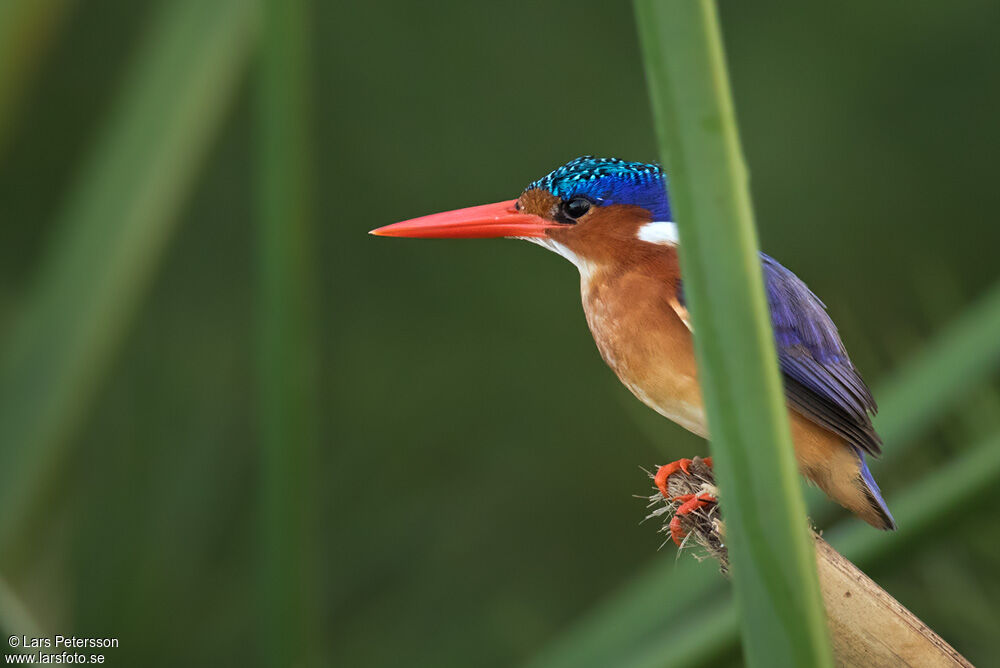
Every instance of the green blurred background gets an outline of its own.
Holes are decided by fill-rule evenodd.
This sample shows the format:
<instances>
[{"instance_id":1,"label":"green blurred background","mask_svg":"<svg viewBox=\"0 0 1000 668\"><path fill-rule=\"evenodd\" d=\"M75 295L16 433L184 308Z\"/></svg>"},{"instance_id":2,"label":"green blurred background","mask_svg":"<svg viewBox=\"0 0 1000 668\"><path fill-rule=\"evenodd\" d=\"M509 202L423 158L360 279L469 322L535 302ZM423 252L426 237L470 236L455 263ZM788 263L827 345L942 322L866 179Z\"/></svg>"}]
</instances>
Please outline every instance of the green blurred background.
<instances>
[{"instance_id":1,"label":"green blurred background","mask_svg":"<svg viewBox=\"0 0 1000 668\"><path fill-rule=\"evenodd\" d=\"M276 4L264 11L253 1L0 0L0 631L118 637L109 665L652 665L732 665L739 651L704 624L664 614L691 576L718 587L713 567L676 554L643 518L649 482L640 468L706 452L706 444L638 404L601 362L582 318L574 267L536 248L508 241L414 243L370 238L368 229L416 215L514 197L526 183L581 153L655 160L655 146L631 6L626 2ZM1000 434L997 185L1000 5L982 0L965 2L721 3L721 15L763 248L797 273L825 300L856 363L880 399L893 457L872 467L890 501ZM999 471L988 470L977 488L864 563L869 574L979 666L998 665L996 631L1000 626ZM701 633L718 647L690 661L671 654L671 641ZM709 586L689 601L693 616L724 595ZM843 518L824 502L816 520L827 527ZM864 527L868 545L892 539Z\"/></svg>"}]
</instances>

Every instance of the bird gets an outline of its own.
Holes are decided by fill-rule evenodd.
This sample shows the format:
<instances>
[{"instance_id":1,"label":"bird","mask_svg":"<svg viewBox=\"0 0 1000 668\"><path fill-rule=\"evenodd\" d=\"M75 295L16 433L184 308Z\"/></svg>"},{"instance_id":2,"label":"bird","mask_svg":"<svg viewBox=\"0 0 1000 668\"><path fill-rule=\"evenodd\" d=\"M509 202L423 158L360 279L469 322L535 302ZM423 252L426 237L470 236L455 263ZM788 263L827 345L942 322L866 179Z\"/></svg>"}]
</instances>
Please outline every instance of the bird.
<instances>
[{"instance_id":1,"label":"bird","mask_svg":"<svg viewBox=\"0 0 1000 668\"><path fill-rule=\"evenodd\" d=\"M589 156L576 158L531 183L515 199L420 217L371 230L370 234L383 237L442 238L516 238L541 246L568 260L579 269L582 301L586 320L603 360L638 399L655 411L701 437L709 437L695 359L692 324L688 314L678 253L681 240L671 210L667 175L659 164ZM761 251L759 256L795 453L800 473L843 507L879 530L895 530L896 523L866 462L866 455L879 456L882 442L871 421L878 408L870 390L851 361L824 303L792 272ZM670 527L673 539L679 546L685 534L679 517L717 500L706 494L671 499L666 482L679 471L687 473L691 459L682 459L658 468L654 481L665 498L682 502Z\"/></svg>"}]
</instances>

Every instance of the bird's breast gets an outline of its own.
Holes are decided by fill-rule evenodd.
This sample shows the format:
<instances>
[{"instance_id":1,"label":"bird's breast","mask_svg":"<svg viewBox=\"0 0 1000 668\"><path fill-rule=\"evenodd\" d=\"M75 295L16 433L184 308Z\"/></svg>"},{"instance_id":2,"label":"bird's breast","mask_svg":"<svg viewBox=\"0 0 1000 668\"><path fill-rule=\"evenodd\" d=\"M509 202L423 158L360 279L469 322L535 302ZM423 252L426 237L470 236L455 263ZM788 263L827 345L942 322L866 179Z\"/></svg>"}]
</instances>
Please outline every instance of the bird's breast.
<instances>
[{"instance_id":1,"label":"bird's breast","mask_svg":"<svg viewBox=\"0 0 1000 668\"><path fill-rule=\"evenodd\" d=\"M691 333L671 304L676 298L677 277L659 264L620 272L598 270L583 276L582 287L583 303L587 321L603 359L636 397L661 414L697 434L707 436L707 431L700 391L698 385Z\"/></svg>"}]
</instances>

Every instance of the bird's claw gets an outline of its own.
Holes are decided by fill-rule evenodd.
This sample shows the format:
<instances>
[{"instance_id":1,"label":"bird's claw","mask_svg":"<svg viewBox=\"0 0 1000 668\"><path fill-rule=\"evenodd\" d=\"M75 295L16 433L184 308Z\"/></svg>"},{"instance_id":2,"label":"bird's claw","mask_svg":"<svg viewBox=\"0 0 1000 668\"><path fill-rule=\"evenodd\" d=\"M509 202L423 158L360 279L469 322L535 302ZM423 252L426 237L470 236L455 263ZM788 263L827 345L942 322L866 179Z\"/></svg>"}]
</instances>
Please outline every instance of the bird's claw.
<instances>
[{"instance_id":1,"label":"bird's claw","mask_svg":"<svg viewBox=\"0 0 1000 668\"><path fill-rule=\"evenodd\" d=\"M693 459L683 458L662 466L658 470L654 477L654 481L657 487L665 499L669 500L673 500L668 490L668 478L679 470L686 475L690 475L689 468ZM702 460L707 466L712 467L712 458L708 457Z\"/></svg>"},{"instance_id":2,"label":"bird's claw","mask_svg":"<svg viewBox=\"0 0 1000 668\"><path fill-rule=\"evenodd\" d=\"M696 495L694 494L686 494L674 497L670 500L680 502L680 506L676 509L669 525L671 537L678 547L682 546L683 539L687 536L687 532L682 525L682 518L687 515L706 506L717 503L716 497L706 493Z\"/></svg>"},{"instance_id":3,"label":"bird's claw","mask_svg":"<svg viewBox=\"0 0 1000 668\"><path fill-rule=\"evenodd\" d=\"M717 498L707 493L695 494L691 493L674 496L670 494L668 487L669 478L679 471L686 475L691 476L690 467L693 460L688 458L683 458L660 467L654 477L654 482L665 500L679 504L669 525L671 538L680 547L688 532L682 527L682 521L685 516L708 505L717 503ZM712 467L711 457L702 460L707 466Z\"/></svg>"}]
</instances>

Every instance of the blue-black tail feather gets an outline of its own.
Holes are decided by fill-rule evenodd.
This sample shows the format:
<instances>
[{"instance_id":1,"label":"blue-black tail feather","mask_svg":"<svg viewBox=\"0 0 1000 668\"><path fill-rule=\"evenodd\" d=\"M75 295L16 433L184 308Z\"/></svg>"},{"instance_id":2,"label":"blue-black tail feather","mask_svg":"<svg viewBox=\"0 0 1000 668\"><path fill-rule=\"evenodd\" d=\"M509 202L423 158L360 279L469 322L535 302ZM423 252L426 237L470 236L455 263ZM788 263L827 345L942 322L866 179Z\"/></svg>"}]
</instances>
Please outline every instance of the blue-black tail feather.
<instances>
[{"instance_id":1,"label":"blue-black tail feather","mask_svg":"<svg viewBox=\"0 0 1000 668\"><path fill-rule=\"evenodd\" d=\"M866 495L871 503L872 507L878 512L884 522L884 526L880 527L885 530L896 530L896 523L886 503L881 494L880 489L870 471L866 463L864 451L857 446L853 446L859 461L859 472L862 484Z\"/></svg>"}]
</instances>

